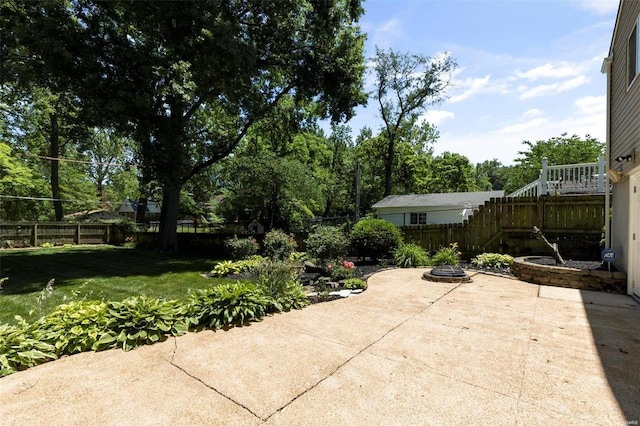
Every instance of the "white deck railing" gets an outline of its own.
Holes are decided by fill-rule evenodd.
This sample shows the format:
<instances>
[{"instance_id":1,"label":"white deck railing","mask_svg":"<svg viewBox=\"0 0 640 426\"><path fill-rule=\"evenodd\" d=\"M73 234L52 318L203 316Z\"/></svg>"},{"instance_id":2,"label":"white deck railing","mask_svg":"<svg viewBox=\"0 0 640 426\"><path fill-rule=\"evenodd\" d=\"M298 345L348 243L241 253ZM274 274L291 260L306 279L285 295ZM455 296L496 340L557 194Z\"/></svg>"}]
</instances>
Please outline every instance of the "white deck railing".
<instances>
[{"instance_id":1,"label":"white deck railing","mask_svg":"<svg viewBox=\"0 0 640 426\"><path fill-rule=\"evenodd\" d=\"M548 162L547 158L543 158L540 176L537 180L532 182L508 195L508 197L535 197L541 195L594 193L605 193L605 164L604 157L600 157L598 162L592 163L574 164L554 166L548 166Z\"/></svg>"}]
</instances>

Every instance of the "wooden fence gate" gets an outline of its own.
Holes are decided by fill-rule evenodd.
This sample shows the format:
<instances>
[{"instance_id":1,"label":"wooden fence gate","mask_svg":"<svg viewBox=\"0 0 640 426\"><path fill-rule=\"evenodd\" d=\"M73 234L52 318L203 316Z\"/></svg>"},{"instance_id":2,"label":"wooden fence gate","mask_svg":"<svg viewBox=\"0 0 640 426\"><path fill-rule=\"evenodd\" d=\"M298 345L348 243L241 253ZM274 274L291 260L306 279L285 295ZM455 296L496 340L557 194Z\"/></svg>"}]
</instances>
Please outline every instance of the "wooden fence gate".
<instances>
[{"instance_id":1,"label":"wooden fence gate","mask_svg":"<svg viewBox=\"0 0 640 426\"><path fill-rule=\"evenodd\" d=\"M581 259L593 259L599 257L600 247L605 219L604 195L582 195L578 196L553 196L505 198L492 199L479 207L469 219L459 224L409 226L401 228L406 241L418 244L430 252L457 242L464 258L469 258L483 252L507 253L515 256L546 253L544 244L533 237L533 227L537 226L550 241L558 243L561 254L566 258Z\"/></svg>"}]
</instances>

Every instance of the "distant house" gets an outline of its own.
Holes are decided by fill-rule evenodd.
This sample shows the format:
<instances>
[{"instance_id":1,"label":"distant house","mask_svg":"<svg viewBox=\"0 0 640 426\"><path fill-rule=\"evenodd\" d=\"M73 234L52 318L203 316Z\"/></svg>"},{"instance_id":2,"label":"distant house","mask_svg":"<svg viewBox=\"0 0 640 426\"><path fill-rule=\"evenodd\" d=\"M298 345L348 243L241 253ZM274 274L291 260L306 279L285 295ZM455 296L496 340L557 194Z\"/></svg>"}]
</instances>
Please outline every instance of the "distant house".
<instances>
[{"instance_id":1,"label":"distant house","mask_svg":"<svg viewBox=\"0 0 640 426\"><path fill-rule=\"evenodd\" d=\"M133 221L136 221L139 206L143 204L142 202L138 201L133 201L128 198L121 204L118 210L118 214L127 218ZM161 207L158 202L150 200L146 202L146 209L145 220L148 221L152 220L156 220L160 217Z\"/></svg>"},{"instance_id":2,"label":"distant house","mask_svg":"<svg viewBox=\"0 0 640 426\"><path fill-rule=\"evenodd\" d=\"M640 1L622 0L619 6L608 57L603 62L602 71L607 74L607 129L606 152L607 174L613 183L612 212L611 226L606 225L607 246L614 249L616 257L614 266L627 274L627 293L640 298L640 159L637 155L640 149ZM607 192L607 206L611 198Z\"/></svg>"},{"instance_id":3,"label":"distant house","mask_svg":"<svg viewBox=\"0 0 640 426\"><path fill-rule=\"evenodd\" d=\"M398 226L411 226L440 224L461 223L471 215L473 210L493 198L500 198L504 196L504 191L487 191L483 192L469 192L399 195L392 195L386 197L372 206L377 217L388 221Z\"/></svg>"}]
</instances>

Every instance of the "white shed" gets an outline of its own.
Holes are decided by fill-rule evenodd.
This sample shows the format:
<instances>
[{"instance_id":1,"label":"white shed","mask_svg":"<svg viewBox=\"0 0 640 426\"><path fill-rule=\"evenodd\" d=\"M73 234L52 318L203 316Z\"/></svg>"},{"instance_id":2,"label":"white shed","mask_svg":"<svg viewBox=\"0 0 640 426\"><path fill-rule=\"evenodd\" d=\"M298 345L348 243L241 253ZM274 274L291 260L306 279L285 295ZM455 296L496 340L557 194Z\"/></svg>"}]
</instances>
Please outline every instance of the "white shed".
<instances>
[{"instance_id":1,"label":"white shed","mask_svg":"<svg viewBox=\"0 0 640 426\"><path fill-rule=\"evenodd\" d=\"M490 199L504 197L504 191L485 191L483 192L468 192L398 195L392 195L386 197L372 206L377 217L388 221L398 226L411 226L439 224L461 223L471 215L473 211Z\"/></svg>"}]
</instances>

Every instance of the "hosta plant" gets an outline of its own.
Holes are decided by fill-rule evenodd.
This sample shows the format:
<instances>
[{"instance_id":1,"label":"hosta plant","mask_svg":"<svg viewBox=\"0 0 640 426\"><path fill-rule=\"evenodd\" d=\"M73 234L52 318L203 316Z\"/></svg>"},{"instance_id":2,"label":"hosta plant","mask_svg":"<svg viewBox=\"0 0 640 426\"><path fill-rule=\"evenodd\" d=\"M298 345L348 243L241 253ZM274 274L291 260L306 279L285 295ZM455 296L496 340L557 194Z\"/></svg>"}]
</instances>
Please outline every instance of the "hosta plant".
<instances>
[{"instance_id":1,"label":"hosta plant","mask_svg":"<svg viewBox=\"0 0 640 426\"><path fill-rule=\"evenodd\" d=\"M192 324L199 328L219 329L236 325L242 325L252 321L258 321L268 313L268 309L272 304L271 300L252 284L244 282L238 282L219 285L211 289L199 290L191 293L190 300L190 315Z\"/></svg>"},{"instance_id":2,"label":"hosta plant","mask_svg":"<svg viewBox=\"0 0 640 426\"><path fill-rule=\"evenodd\" d=\"M125 350L133 349L143 344L150 344L167 339L167 335L175 336L184 334L188 329L188 324L186 318L186 309L175 300L165 300L143 296L129 297L121 302L108 302L107 325L108 333L100 338L98 342L98 349L106 347L121 347Z\"/></svg>"},{"instance_id":3,"label":"hosta plant","mask_svg":"<svg viewBox=\"0 0 640 426\"><path fill-rule=\"evenodd\" d=\"M350 278L344 281L343 288L346 289L352 290L359 289L366 290L367 288L367 283L365 280L358 278Z\"/></svg>"},{"instance_id":4,"label":"hosta plant","mask_svg":"<svg viewBox=\"0 0 640 426\"><path fill-rule=\"evenodd\" d=\"M97 350L100 346L99 342L101 337L105 336L105 339L109 339L107 319L107 304L99 301L75 301L59 306L43 319L42 329L45 334L45 339L56 347L56 354L71 354L91 350Z\"/></svg>"},{"instance_id":5,"label":"hosta plant","mask_svg":"<svg viewBox=\"0 0 640 426\"><path fill-rule=\"evenodd\" d=\"M236 262L230 261L221 261L216 264L209 274L214 277L224 277L231 274L235 274L240 272L240 266Z\"/></svg>"},{"instance_id":6,"label":"hosta plant","mask_svg":"<svg viewBox=\"0 0 640 426\"><path fill-rule=\"evenodd\" d=\"M0 378L13 373L42 363L57 358L54 345L46 342L39 324L30 324L20 317L16 317L18 324L14 325L0 324Z\"/></svg>"},{"instance_id":7,"label":"hosta plant","mask_svg":"<svg viewBox=\"0 0 640 426\"><path fill-rule=\"evenodd\" d=\"M470 261L472 264L480 268L494 267L495 268L502 268L511 267L513 264L513 257L509 255L505 254L493 253L483 253L478 255Z\"/></svg>"}]
</instances>

